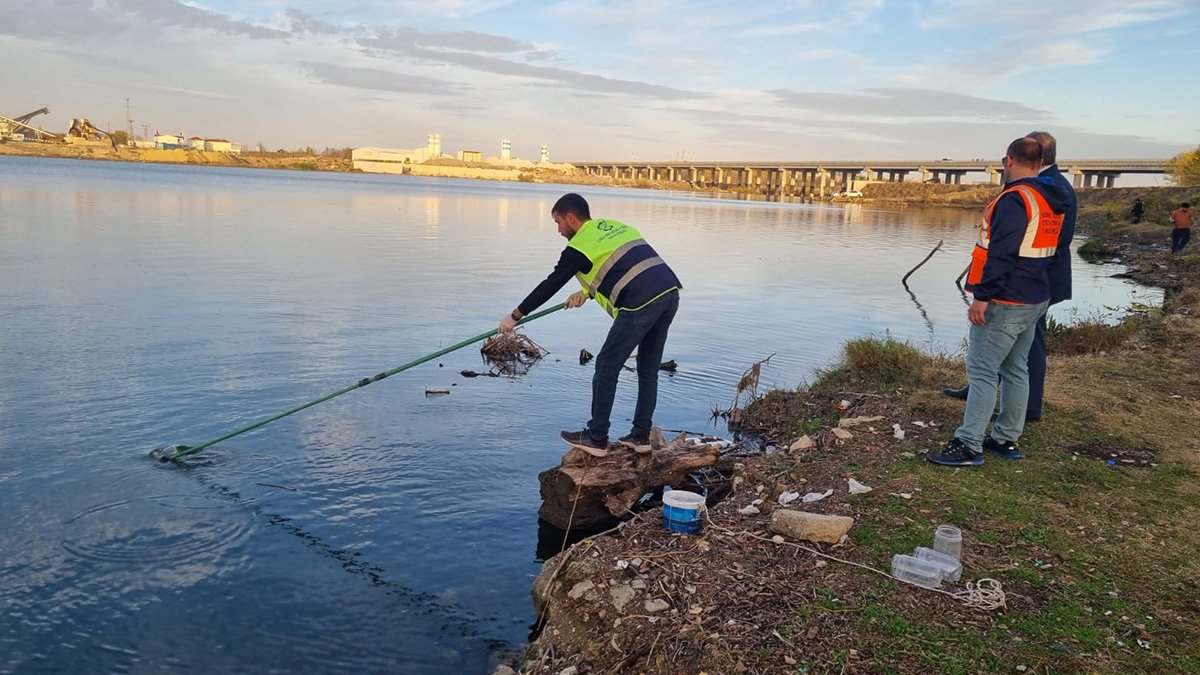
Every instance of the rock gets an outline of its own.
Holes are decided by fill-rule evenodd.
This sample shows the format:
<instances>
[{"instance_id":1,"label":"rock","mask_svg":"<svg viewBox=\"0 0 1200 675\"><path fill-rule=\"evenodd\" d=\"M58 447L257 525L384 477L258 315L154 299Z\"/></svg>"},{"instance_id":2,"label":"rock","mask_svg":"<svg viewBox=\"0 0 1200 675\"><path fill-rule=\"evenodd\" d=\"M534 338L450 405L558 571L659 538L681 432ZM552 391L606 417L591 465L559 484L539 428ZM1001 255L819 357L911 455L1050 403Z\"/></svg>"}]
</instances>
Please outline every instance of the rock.
<instances>
[{"instance_id":1,"label":"rock","mask_svg":"<svg viewBox=\"0 0 1200 675\"><path fill-rule=\"evenodd\" d=\"M510 667L506 665L498 665L491 675L517 675L516 671Z\"/></svg>"},{"instance_id":2,"label":"rock","mask_svg":"<svg viewBox=\"0 0 1200 675\"><path fill-rule=\"evenodd\" d=\"M638 578L633 580L629 585L634 589L643 590L647 588L647 583L645 579Z\"/></svg>"},{"instance_id":3,"label":"rock","mask_svg":"<svg viewBox=\"0 0 1200 675\"><path fill-rule=\"evenodd\" d=\"M558 675L577 675L579 669L575 666L570 666L559 671Z\"/></svg>"},{"instance_id":4,"label":"rock","mask_svg":"<svg viewBox=\"0 0 1200 675\"><path fill-rule=\"evenodd\" d=\"M670 608L669 602L665 601L664 599L653 599L647 600L644 605L646 612L653 613L664 611Z\"/></svg>"},{"instance_id":5,"label":"rock","mask_svg":"<svg viewBox=\"0 0 1200 675\"><path fill-rule=\"evenodd\" d=\"M572 599L577 600L583 597L587 593L595 588L595 584L589 580L585 580L577 583L568 593L568 597Z\"/></svg>"},{"instance_id":6,"label":"rock","mask_svg":"<svg viewBox=\"0 0 1200 675\"><path fill-rule=\"evenodd\" d=\"M793 442L789 448L789 451L794 452L814 447L815 443L811 437L807 435L803 435Z\"/></svg>"},{"instance_id":7,"label":"rock","mask_svg":"<svg viewBox=\"0 0 1200 675\"><path fill-rule=\"evenodd\" d=\"M840 419L838 423L838 428L849 428L860 424L877 422L886 419L882 416L861 416L857 417Z\"/></svg>"},{"instance_id":8,"label":"rock","mask_svg":"<svg viewBox=\"0 0 1200 675\"><path fill-rule=\"evenodd\" d=\"M845 429L838 427L836 427L831 430L833 434L837 439L845 441L853 438L853 434Z\"/></svg>"},{"instance_id":9,"label":"rock","mask_svg":"<svg viewBox=\"0 0 1200 675\"><path fill-rule=\"evenodd\" d=\"M623 611L626 605L636 597L637 593L631 585L622 584L614 586L610 589L610 593L613 605L617 611Z\"/></svg>"},{"instance_id":10,"label":"rock","mask_svg":"<svg viewBox=\"0 0 1200 675\"><path fill-rule=\"evenodd\" d=\"M814 542L835 544L840 542L854 524L854 518L843 516L818 514L786 509L777 509L772 513L770 528L773 532L794 539L802 539Z\"/></svg>"}]
</instances>

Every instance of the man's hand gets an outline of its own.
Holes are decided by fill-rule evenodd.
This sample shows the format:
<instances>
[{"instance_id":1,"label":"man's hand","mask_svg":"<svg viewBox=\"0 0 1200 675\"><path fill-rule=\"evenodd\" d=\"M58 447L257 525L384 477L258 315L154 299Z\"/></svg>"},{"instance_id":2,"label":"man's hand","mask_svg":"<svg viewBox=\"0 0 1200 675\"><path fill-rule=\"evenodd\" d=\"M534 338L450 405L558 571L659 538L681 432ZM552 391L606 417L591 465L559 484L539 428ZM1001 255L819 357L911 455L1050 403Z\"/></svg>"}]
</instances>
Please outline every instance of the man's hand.
<instances>
[{"instance_id":1,"label":"man's hand","mask_svg":"<svg viewBox=\"0 0 1200 675\"><path fill-rule=\"evenodd\" d=\"M989 303L986 301L974 300L971 304L968 311L968 316L970 323L979 326L984 326L986 321L985 314Z\"/></svg>"},{"instance_id":2,"label":"man's hand","mask_svg":"<svg viewBox=\"0 0 1200 675\"><path fill-rule=\"evenodd\" d=\"M588 295L581 291L570 294L565 304L565 308L568 309L579 307L583 305L588 299Z\"/></svg>"},{"instance_id":3,"label":"man's hand","mask_svg":"<svg viewBox=\"0 0 1200 675\"><path fill-rule=\"evenodd\" d=\"M501 333L505 333L512 332L516 327L518 320L513 315L513 313L509 313L504 316L499 323L498 330Z\"/></svg>"}]
</instances>

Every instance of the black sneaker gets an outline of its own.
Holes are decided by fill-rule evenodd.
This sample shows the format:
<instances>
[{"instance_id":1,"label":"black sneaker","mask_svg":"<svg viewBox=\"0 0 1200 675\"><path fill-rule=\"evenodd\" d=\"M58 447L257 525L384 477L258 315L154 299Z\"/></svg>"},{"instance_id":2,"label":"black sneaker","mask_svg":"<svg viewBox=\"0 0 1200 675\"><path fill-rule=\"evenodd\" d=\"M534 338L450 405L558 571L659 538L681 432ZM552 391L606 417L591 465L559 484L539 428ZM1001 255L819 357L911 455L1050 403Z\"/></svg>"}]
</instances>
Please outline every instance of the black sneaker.
<instances>
[{"instance_id":1,"label":"black sneaker","mask_svg":"<svg viewBox=\"0 0 1200 675\"><path fill-rule=\"evenodd\" d=\"M1016 443L1011 441L1000 441L990 436L983 441L982 446L983 450L991 452L1007 459L1020 459L1024 456L1020 451Z\"/></svg>"},{"instance_id":2,"label":"black sneaker","mask_svg":"<svg viewBox=\"0 0 1200 675\"><path fill-rule=\"evenodd\" d=\"M617 442L639 453L647 453L651 452L652 448L650 437L648 433L643 435L631 433L619 438Z\"/></svg>"},{"instance_id":3,"label":"black sneaker","mask_svg":"<svg viewBox=\"0 0 1200 675\"><path fill-rule=\"evenodd\" d=\"M575 432L565 431L560 432L560 438L569 445L585 451L594 456L601 457L606 456L608 446L607 439L599 441L593 439L589 430L585 429L584 430Z\"/></svg>"},{"instance_id":4,"label":"black sneaker","mask_svg":"<svg viewBox=\"0 0 1200 675\"><path fill-rule=\"evenodd\" d=\"M928 453L926 456L927 460L933 463L945 466L982 466L984 462L983 454L974 452L961 440L956 437L950 440L941 451Z\"/></svg>"},{"instance_id":5,"label":"black sneaker","mask_svg":"<svg viewBox=\"0 0 1200 675\"><path fill-rule=\"evenodd\" d=\"M944 388L942 391L943 394L954 399L965 400L968 398L969 390L969 384L960 388Z\"/></svg>"}]
</instances>

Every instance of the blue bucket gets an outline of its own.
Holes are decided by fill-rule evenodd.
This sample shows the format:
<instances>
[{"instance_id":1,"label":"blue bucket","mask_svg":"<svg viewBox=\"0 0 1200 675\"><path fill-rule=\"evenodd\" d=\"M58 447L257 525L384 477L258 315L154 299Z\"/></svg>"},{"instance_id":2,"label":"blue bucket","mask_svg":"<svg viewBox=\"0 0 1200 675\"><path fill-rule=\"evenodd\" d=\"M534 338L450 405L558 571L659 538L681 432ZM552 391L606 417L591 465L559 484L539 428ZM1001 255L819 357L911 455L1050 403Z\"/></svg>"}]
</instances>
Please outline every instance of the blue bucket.
<instances>
[{"instance_id":1,"label":"blue bucket","mask_svg":"<svg viewBox=\"0 0 1200 675\"><path fill-rule=\"evenodd\" d=\"M705 497L692 492L681 490L667 490L663 495L663 526L668 530L685 533L695 533L701 528L701 511L705 505Z\"/></svg>"}]
</instances>

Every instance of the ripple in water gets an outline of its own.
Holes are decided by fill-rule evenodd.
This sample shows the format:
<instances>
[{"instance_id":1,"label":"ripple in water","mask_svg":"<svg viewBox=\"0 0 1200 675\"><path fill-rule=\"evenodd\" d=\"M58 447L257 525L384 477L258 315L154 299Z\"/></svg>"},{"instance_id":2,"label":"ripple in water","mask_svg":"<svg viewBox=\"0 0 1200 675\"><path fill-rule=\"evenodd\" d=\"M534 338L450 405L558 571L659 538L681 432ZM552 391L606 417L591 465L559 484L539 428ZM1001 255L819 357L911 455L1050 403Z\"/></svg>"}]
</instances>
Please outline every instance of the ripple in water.
<instances>
[{"instance_id":1,"label":"ripple in water","mask_svg":"<svg viewBox=\"0 0 1200 675\"><path fill-rule=\"evenodd\" d=\"M254 529L254 514L246 509L200 496L182 494L153 496L102 503L91 507L63 523L68 535L62 542L63 548L70 554L81 559L98 562L127 563L174 563L215 558L247 537Z\"/></svg>"}]
</instances>

